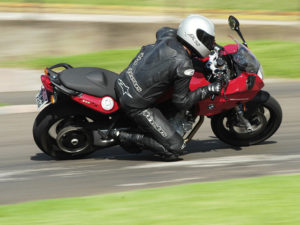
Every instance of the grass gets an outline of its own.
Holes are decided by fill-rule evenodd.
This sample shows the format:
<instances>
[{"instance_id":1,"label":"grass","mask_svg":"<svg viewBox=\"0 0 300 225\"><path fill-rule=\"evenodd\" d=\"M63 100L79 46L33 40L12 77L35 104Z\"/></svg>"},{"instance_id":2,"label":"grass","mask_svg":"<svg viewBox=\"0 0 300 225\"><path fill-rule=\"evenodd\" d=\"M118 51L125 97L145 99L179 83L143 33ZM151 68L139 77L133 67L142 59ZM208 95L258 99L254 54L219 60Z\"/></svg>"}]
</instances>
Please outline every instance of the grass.
<instances>
[{"instance_id":1,"label":"grass","mask_svg":"<svg viewBox=\"0 0 300 225\"><path fill-rule=\"evenodd\" d=\"M288 3L284 1L272 0L264 0L262 5L262 0L238 0L240 1L232 0L221 1L219 0L212 0L208 1L202 0L188 0L184 1L180 0L131 0L127 1L123 0L11 0L13 1L5 0L0 0L0 2L14 2L37 3L41 3L80 4L106 5L113 5L136 6L148 6L171 7L178 7L182 8L186 7L204 9L220 9L253 10L259 10L282 11L299 11L299 0L289 0Z\"/></svg>"},{"instance_id":2,"label":"grass","mask_svg":"<svg viewBox=\"0 0 300 225\"><path fill-rule=\"evenodd\" d=\"M296 42L270 41L253 41L248 43L250 48L257 57L263 66L266 78L267 77L300 78L300 43ZM0 62L0 66L5 67L20 67L40 69L61 62L69 63L75 67L86 66L102 67L116 72L120 72L127 66L138 51L138 49L125 49L121 50L109 50L86 54L63 57L46 57L21 61L12 61Z\"/></svg>"},{"instance_id":3,"label":"grass","mask_svg":"<svg viewBox=\"0 0 300 225\"><path fill-rule=\"evenodd\" d=\"M300 42L293 42L271 41L255 41L253 42L249 42L249 47L258 59L263 67L266 76L269 77L298 78L300 78Z\"/></svg>"},{"instance_id":4,"label":"grass","mask_svg":"<svg viewBox=\"0 0 300 225\"><path fill-rule=\"evenodd\" d=\"M20 67L40 69L49 66L56 64L60 62L64 62L76 67L88 66L89 67L100 67L108 69L113 71L118 72L122 71L130 62L133 57L138 53L138 49L123 49L121 50L106 50L104 51L91 53L72 56L60 57L45 57L37 58L21 61L10 61L0 62L0 66L5 67Z\"/></svg>"},{"instance_id":5,"label":"grass","mask_svg":"<svg viewBox=\"0 0 300 225\"><path fill-rule=\"evenodd\" d=\"M0 206L0 224L11 225L33 225L37 224L50 225L95 225L99 224L112 225L166 225L195 225L226 225L273 225L283 224L296 225L300 224L300 175L291 175L287 176L275 176L245 179L228 180L226 181L190 184L161 188L141 190L114 194L86 197L50 200L38 201L12 205Z\"/></svg>"}]
</instances>

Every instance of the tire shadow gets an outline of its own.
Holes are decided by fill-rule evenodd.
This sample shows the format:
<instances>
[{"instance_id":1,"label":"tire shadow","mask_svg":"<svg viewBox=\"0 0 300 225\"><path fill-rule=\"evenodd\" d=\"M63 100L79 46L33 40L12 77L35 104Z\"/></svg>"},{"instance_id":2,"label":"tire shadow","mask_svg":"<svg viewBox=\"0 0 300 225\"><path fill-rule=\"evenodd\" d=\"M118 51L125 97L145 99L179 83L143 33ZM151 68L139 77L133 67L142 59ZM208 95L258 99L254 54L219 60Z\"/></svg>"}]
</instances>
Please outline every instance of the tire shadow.
<instances>
[{"instance_id":1,"label":"tire shadow","mask_svg":"<svg viewBox=\"0 0 300 225\"><path fill-rule=\"evenodd\" d=\"M99 150L83 158L85 159L104 160L116 160L139 161L161 161L161 159L153 154L151 151L145 150L143 152L136 154L129 153L124 150L119 146L115 146L108 148ZM212 136L207 140L192 140L187 144L186 149L185 155L196 153L202 153L214 151L221 151L226 149L230 149L236 151L240 151L248 147L241 147L233 146L226 144L222 142L217 138ZM44 153L35 153L37 155L31 156L31 160L36 161L64 161L62 160L57 160L52 158ZM262 145L273 144L278 143L274 141L266 141L256 146ZM75 159L71 161L78 160L84 160L82 159Z\"/></svg>"}]
</instances>

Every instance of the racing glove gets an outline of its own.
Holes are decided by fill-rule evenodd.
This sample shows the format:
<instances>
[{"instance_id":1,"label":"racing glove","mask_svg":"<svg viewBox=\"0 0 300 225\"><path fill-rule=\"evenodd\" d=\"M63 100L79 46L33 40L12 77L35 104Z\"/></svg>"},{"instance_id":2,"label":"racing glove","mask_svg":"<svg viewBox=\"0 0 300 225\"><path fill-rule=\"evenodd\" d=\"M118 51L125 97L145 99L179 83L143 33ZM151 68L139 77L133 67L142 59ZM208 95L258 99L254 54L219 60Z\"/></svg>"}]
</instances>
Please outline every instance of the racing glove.
<instances>
[{"instance_id":1,"label":"racing glove","mask_svg":"<svg viewBox=\"0 0 300 225\"><path fill-rule=\"evenodd\" d=\"M208 95L219 95L222 89L222 85L221 82L215 82L213 83L212 83L208 85L207 84Z\"/></svg>"},{"instance_id":2,"label":"racing glove","mask_svg":"<svg viewBox=\"0 0 300 225\"><path fill-rule=\"evenodd\" d=\"M219 80L206 86L201 87L193 91L189 91L189 81L184 81L186 82L178 82L174 89L173 98L173 102L178 109L188 109L198 102L202 100L212 96L219 95L222 89L222 84Z\"/></svg>"}]
</instances>

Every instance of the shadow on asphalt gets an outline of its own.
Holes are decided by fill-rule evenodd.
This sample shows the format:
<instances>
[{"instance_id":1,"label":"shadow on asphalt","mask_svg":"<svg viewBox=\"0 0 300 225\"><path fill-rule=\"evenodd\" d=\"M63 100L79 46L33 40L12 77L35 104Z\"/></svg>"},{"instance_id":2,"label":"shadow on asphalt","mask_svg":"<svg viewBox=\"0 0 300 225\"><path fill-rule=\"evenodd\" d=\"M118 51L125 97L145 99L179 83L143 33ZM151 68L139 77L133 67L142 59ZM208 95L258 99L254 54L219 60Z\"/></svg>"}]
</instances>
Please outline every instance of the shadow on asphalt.
<instances>
[{"instance_id":1,"label":"shadow on asphalt","mask_svg":"<svg viewBox=\"0 0 300 225\"><path fill-rule=\"evenodd\" d=\"M116 146L108 148L101 150L99 150L88 156L84 159L97 159L101 160L106 159L111 160L144 161L161 161L161 159L153 154L152 152L148 151L143 151L142 153L136 154L129 153L123 150L120 146ZM186 154L210 152L211 151L218 151L227 149L231 149L235 151L239 151L243 150L243 147L237 147L228 145L222 142L215 137L210 137L213 139L205 140L191 140L187 145L187 150L188 150ZM31 160L36 161L60 161L54 159L43 153L38 153L32 157L31 155ZM277 142L273 141L266 141L258 145L263 145L274 144ZM83 160L81 159L74 159L77 160Z\"/></svg>"}]
</instances>

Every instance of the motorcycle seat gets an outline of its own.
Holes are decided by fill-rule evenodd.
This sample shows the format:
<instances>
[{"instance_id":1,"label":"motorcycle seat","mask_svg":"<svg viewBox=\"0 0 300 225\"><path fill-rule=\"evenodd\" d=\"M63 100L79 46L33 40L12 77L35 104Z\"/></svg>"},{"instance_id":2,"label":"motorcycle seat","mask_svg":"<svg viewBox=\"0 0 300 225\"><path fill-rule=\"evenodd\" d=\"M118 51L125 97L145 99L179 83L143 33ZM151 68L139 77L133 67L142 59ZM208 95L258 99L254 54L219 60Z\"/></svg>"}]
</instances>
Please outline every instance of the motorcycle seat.
<instances>
[{"instance_id":1,"label":"motorcycle seat","mask_svg":"<svg viewBox=\"0 0 300 225\"><path fill-rule=\"evenodd\" d=\"M78 67L76 68L66 69L60 73L59 78L63 85L68 88L80 92L98 97L109 96L116 99L116 94L114 89L115 82L119 75L111 71L100 68L90 67Z\"/></svg>"}]
</instances>

